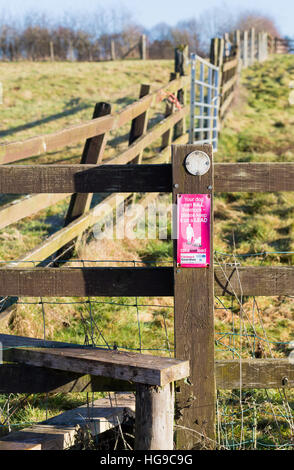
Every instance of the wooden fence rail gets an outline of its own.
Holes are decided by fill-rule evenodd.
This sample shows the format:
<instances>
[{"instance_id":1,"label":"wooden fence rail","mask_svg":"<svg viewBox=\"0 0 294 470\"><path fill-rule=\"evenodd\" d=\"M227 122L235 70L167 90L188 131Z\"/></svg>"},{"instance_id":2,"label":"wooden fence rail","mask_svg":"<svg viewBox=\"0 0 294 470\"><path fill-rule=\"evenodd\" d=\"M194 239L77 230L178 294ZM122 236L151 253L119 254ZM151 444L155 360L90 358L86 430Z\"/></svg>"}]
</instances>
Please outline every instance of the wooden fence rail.
<instances>
[{"instance_id":1,"label":"wooden fence rail","mask_svg":"<svg viewBox=\"0 0 294 470\"><path fill-rule=\"evenodd\" d=\"M50 193L63 192L67 195L72 192L83 193L90 193L105 192L109 193L142 192L172 192L172 164L158 164L154 163L141 165L69 165L10 165L0 166L0 191L5 194L40 193ZM214 171L213 188L215 192L263 192L294 191L294 163L290 162L282 163L249 163L214 163ZM58 193L57 200L61 197Z\"/></svg>"},{"instance_id":2,"label":"wooden fence rail","mask_svg":"<svg viewBox=\"0 0 294 470\"><path fill-rule=\"evenodd\" d=\"M23 141L0 144L0 164L4 164L13 162L31 157L36 156L62 148L62 147L76 144L83 140L98 136L110 131L116 130L134 119L165 98L166 94L171 93L175 93L188 85L188 77L183 76L172 81L154 92L147 95L113 115L103 116L84 123L75 125L51 134L47 134L27 139Z\"/></svg>"},{"instance_id":3,"label":"wooden fence rail","mask_svg":"<svg viewBox=\"0 0 294 470\"><path fill-rule=\"evenodd\" d=\"M103 392L130 392L136 390L136 385L132 382L101 376L64 371L42 367L12 363L2 365L0 369L0 393L6 394L13 393L27 393L31 394L48 393ZM280 358L276 359L242 359L241 366L239 361L233 360L215 360L216 389L222 390L243 389L273 389L277 388L286 389L294 388L294 364L290 363L288 359Z\"/></svg>"},{"instance_id":4,"label":"wooden fence rail","mask_svg":"<svg viewBox=\"0 0 294 470\"><path fill-rule=\"evenodd\" d=\"M10 268L0 268L1 295L14 296L42 296L47 297L54 296L67 297L78 296L82 297L93 296L117 297L126 296L137 296L141 297L158 296L174 296L174 276L172 267L141 267L135 268L127 267L46 268L33 268L13 267L12 263ZM214 271L214 290L216 295L221 296L229 295L266 296L292 295L294 288L294 268L282 266L216 267Z\"/></svg>"},{"instance_id":5,"label":"wooden fence rail","mask_svg":"<svg viewBox=\"0 0 294 470\"><path fill-rule=\"evenodd\" d=\"M61 393L76 392L131 391L135 391L135 383L103 376L86 375L75 372L67 372L56 369L49 369L44 367L13 363L0 366L0 393ZM287 359L277 358L279 359L241 359L242 376L240 373L240 361L232 360L215 360L216 389L238 389L241 381L242 388L255 388L259 389L270 388L294 388L294 365ZM0 334L0 341L8 358L10 354L15 354L7 351L23 348L70 348L89 349L89 346L32 338Z\"/></svg>"}]
</instances>

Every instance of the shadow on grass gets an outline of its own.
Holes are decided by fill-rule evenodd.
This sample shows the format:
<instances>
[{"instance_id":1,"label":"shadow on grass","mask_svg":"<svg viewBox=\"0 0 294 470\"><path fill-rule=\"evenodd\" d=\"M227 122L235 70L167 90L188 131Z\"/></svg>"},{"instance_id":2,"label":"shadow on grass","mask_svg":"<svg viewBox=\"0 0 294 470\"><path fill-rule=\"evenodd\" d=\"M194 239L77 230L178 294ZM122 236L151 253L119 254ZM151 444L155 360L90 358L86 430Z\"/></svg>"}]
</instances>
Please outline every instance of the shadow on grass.
<instances>
[{"instance_id":1,"label":"shadow on grass","mask_svg":"<svg viewBox=\"0 0 294 470\"><path fill-rule=\"evenodd\" d=\"M80 105L68 108L61 112L53 114L42 119L37 120L18 126L8 129L0 131L0 137L4 137L12 135L16 133L36 127L62 118L68 116L75 114L85 109L93 107L93 105L87 104L80 104ZM69 104L70 105L71 101Z\"/></svg>"}]
</instances>

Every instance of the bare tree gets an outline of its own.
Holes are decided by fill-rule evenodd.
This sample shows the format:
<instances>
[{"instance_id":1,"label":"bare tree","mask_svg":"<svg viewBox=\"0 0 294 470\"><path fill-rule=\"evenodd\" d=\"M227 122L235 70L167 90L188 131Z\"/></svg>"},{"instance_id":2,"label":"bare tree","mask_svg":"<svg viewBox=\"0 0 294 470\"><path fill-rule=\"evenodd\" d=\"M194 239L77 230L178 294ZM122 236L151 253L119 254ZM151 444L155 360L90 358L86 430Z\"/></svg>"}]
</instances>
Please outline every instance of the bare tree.
<instances>
[{"instance_id":1,"label":"bare tree","mask_svg":"<svg viewBox=\"0 0 294 470\"><path fill-rule=\"evenodd\" d=\"M191 52L195 52L201 55L208 52L211 38L219 36L237 29L243 30L255 27L257 32L264 30L275 36L280 36L278 29L273 19L266 14L229 9L224 2L220 7L210 9L201 14L199 18L189 18L178 22L175 27L162 22L147 31L132 19L132 13L124 7L112 8L98 7L92 16L82 12L77 13L65 12L63 16L57 20L53 17L49 18L38 11L32 11L21 21L17 21L4 12L0 13L0 59L9 60L25 59L36 60L48 59L53 48L55 58L61 60L110 60L111 41L115 42L116 57L139 57L139 44L140 36L144 33L148 38L150 58L172 58L174 54L174 48L181 44L188 44Z\"/></svg>"},{"instance_id":2,"label":"bare tree","mask_svg":"<svg viewBox=\"0 0 294 470\"><path fill-rule=\"evenodd\" d=\"M254 12L247 12L241 14L239 20L237 24L237 29L243 30L247 30L253 27L255 28L256 32L260 32L265 31L272 35L274 37L280 37L280 33L274 19L271 17L262 13Z\"/></svg>"}]
</instances>

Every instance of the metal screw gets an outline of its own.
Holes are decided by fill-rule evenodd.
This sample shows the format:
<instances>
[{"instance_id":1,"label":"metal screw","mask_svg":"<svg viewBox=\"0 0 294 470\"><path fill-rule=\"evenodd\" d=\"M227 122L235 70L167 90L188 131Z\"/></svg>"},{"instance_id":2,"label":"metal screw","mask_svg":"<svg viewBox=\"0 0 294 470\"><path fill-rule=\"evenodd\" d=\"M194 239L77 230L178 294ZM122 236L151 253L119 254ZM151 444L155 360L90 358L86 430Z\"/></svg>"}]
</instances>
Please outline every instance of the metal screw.
<instances>
[{"instance_id":1,"label":"metal screw","mask_svg":"<svg viewBox=\"0 0 294 470\"><path fill-rule=\"evenodd\" d=\"M212 190L212 186L210 184L207 188L208 190Z\"/></svg>"},{"instance_id":2,"label":"metal screw","mask_svg":"<svg viewBox=\"0 0 294 470\"><path fill-rule=\"evenodd\" d=\"M174 188L178 188L179 186L179 184L174 184Z\"/></svg>"}]
</instances>

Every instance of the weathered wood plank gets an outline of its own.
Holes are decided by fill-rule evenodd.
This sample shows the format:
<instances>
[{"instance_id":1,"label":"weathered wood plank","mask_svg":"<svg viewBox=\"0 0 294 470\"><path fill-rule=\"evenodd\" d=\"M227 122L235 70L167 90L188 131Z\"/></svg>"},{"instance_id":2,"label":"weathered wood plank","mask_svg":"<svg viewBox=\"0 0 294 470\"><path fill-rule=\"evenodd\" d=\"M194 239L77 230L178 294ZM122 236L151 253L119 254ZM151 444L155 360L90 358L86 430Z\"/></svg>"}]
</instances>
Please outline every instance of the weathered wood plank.
<instances>
[{"instance_id":1,"label":"weathered wood plank","mask_svg":"<svg viewBox=\"0 0 294 470\"><path fill-rule=\"evenodd\" d=\"M171 166L150 164L140 165L92 165L84 164L82 165L39 165L35 166L23 165L12 165L0 167L0 192L5 194L42 193L54 193L59 192L70 193L74 192L78 193L117 192L163 192L167 189L171 192L172 185Z\"/></svg>"},{"instance_id":2,"label":"weathered wood plank","mask_svg":"<svg viewBox=\"0 0 294 470\"><path fill-rule=\"evenodd\" d=\"M107 377L88 375L34 366L29 366L17 364L3 364L0 368L0 393L59 393L82 392L135 391L136 386L131 382L114 379ZM279 358L275 359L242 359L241 372L241 388L267 389L282 388L294 388L294 365L289 362L288 358ZM215 363L216 389L236 389L240 388L240 360L217 360Z\"/></svg>"},{"instance_id":3,"label":"weathered wood plank","mask_svg":"<svg viewBox=\"0 0 294 470\"><path fill-rule=\"evenodd\" d=\"M238 62L237 58L232 59L234 60L226 61L223 65L223 72L226 72L232 69L233 68L237 67L238 63Z\"/></svg>"},{"instance_id":4,"label":"weathered wood plank","mask_svg":"<svg viewBox=\"0 0 294 470\"><path fill-rule=\"evenodd\" d=\"M187 65L189 61L189 46L187 45L175 48L175 66L174 70L175 74L182 76L188 75ZM177 138L182 135L186 133L186 121L185 117L175 125L174 132L174 137ZM187 99L187 87L185 86L177 91L177 99L181 106L185 106Z\"/></svg>"},{"instance_id":5,"label":"weathered wood plank","mask_svg":"<svg viewBox=\"0 0 294 470\"><path fill-rule=\"evenodd\" d=\"M83 124L78 124L54 133L35 137L22 141L5 144L0 144L0 164L4 164L24 159L33 156L37 156L63 147L67 145L72 145L77 143L82 140L99 135L112 129L115 123L115 116L111 115L82 123Z\"/></svg>"},{"instance_id":6,"label":"weathered wood plank","mask_svg":"<svg viewBox=\"0 0 294 470\"><path fill-rule=\"evenodd\" d=\"M85 268L0 268L0 275L1 295L18 296L58 296L62 297L73 296L162 296L170 296L173 291L173 279L171 271L169 267L149 268L151 267L125 268L108 267L104 268L87 267Z\"/></svg>"},{"instance_id":7,"label":"weathered wood plank","mask_svg":"<svg viewBox=\"0 0 294 470\"><path fill-rule=\"evenodd\" d=\"M60 393L83 392L135 391L135 387L133 383L101 376L88 375L33 366L29 366L17 364L4 364L0 366L0 393L6 394L13 393Z\"/></svg>"},{"instance_id":8,"label":"weathered wood plank","mask_svg":"<svg viewBox=\"0 0 294 470\"><path fill-rule=\"evenodd\" d=\"M234 97L235 96L233 92L231 93L230 93L228 97L222 103L220 109L220 114L221 118L223 118L228 109L232 102Z\"/></svg>"},{"instance_id":9,"label":"weathered wood plank","mask_svg":"<svg viewBox=\"0 0 294 470\"><path fill-rule=\"evenodd\" d=\"M0 440L0 450L62 450L67 449L74 445L81 437L82 430L89 430L93 437L98 435L122 423L126 416L134 416L135 400L133 396L124 394L125 395L118 395L111 400L103 398L94 401L93 405L84 405L73 410L70 410L48 420L17 432L11 433Z\"/></svg>"},{"instance_id":10,"label":"weathered wood plank","mask_svg":"<svg viewBox=\"0 0 294 470\"><path fill-rule=\"evenodd\" d=\"M132 122L131 127L129 138L129 145L131 145L139 138L146 133L147 129L148 121L148 110L143 113L135 118ZM139 98L142 98L150 93L150 85L146 84L142 84L140 90L140 94ZM142 161L143 151L141 151L137 157L131 163L141 163Z\"/></svg>"},{"instance_id":11,"label":"weathered wood plank","mask_svg":"<svg viewBox=\"0 0 294 470\"><path fill-rule=\"evenodd\" d=\"M267 296L289 295L293 295L294 285L294 267L271 266L249 266L245 267L224 267L215 269L215 293L218 295L223 295L225 294L234 295Z\"/></svg>"},{"instance_id":12,"label":"weathered wood plank","mask_svg":"<svg viewBox=\"0 0 294 470\"><path fill-rule=\"evenodd\" d=\"M227 92L229 89L233 87L237 80L237 74L235 75L224 84L222 88L222 92L223 94Z\"/></svg>"},{"instance_id":13,"label":"weathered wood plank","mask_svg":"<svg viewBox=\"0 0 294 470\"><path fill-rule=\"evenodd\" d=\"M140 267L136 268L130 267L100 267L78 268L17 268L0 268L0 275L1 295L18 296L79 296L83 297L96 296L174 296L173 268L169 267ZM292 295L294 288L294 267L270 266L257 266L235 267L229 266L225 267L215 267L214 272L215 295L230 295L267 296ZM194 292L199 293L196 282Z\"/></svg>"},{"instance_id":14,"label":"weathered wood plank","mask_svg":"<svg viewBox=\"0 0 294 470\"><path fill-rule=\"evenodd\" d=\"M49 194L43 193L27 197L26 196L5 205L0 208L0 229L1 229L24 218L32 215L46 208L63 200L71 194ZM160 153L150 160L150 163L167 163L170 159L170 145L163 149ZM188 140L188 134L184 134L184 135L175 140L173 144L185 144Z\"/></svg>"},{"instance_id":15,"label":"weathered wood plank","mask_svg":"<svg viewBox=\"0 0 294 470\"><path fill-rule=\"evenodd\" d=\"M166 164L122 165L126 161L119 164L95 165L39 165L35 166L23 165L9 165L0 167L0 192L5 193L22 194L26 192L52 193L57 192L56 201L63 198L60 191L64 191L67 195L74 191L82 193L91 192L168 192L172 191L171 176L171 164ZM294 162L280 163L253 163L214 163L214 192L257 192L294 191ZM163 154L159 154L153 159L154 163L164 160L166 155L166 149ZM40 207L47 204L51 205L51 199L40 198ZM177 140L178 142L186 140L186 136ZM128 154L129 159L133 154ZM139 139L134 144L136 146Z\"/></svg>"},{"instance_id":16,"label":"weathered wood plank","mask_svg":"<svg viewBox=\"0 0 294 470\"><path fill-rule=\"evenodd\" d=\"M61 148L67 145L73 145L83 140L97 136L118 128L135 118L157 102L162 99L162 96L165 91L175 92L179 89L188 84L189 77L182 77L176 80L133 103L114 115L102 117L66 128L55 133L38 136L23 141L0 144L0 164L4 164L24 159L29 157L38 155Z\"/></svg>"},{"instance_id":17,"label":"weathered wood plank","mask_svg":"<svg viewBox=\"0 0 294 470\"><path fill-rule=\"evenodd\" d=\"M169 129L167 132L162 135L162 139L161 148L164 149L171 145L173 137L173 129ZM175 109L175 105L168 100L167 100L165 112L165 116L166 118L170 116L174 111ZM177 76L178 75L174 72L170 74L170 81L173 81Z\"/></svg>"},{"instance_id":18,"label":"weathered wood plank","mask_svg":"<svg viewBox=\"0 0 294 470\"><path fill-rule=\"evenodd\" d=\"M210 224L210 265L204 268L181 268L177 266L177 256L176 243L174 249L174 296L175 312L174 329L176 358L191 360L190 385L182 383L177 386L176 400L180 415L176 423L185 428L177 430L177 444L180 449L191 449L198 445L200 440L199 435L208 436L208 447L211 447L215 434L215 389L214 366L214 319L213 266L213 201L211 201ZM207 173L201 177L193 176L186 171L184 164L185 159L190 152L198 150L206 152L213 162L212 149L210 145L183 145L172 147L173 173L173 202L176 203L178 194L212 194L208 187L213 185L213 164ZM191 433L190 429L196 431Z\"/></svg>"},{"instance_id":19,"label":"weathered wood plank","mask_svg":"<svg viewBox=\"0 0 294 470\"><path fill-rule=\"evenodd\" d=\"M287 388L294 388L294 363L291 364L288 358L279 358L275 359L242 359L241 364L239 360L228 360L216 361L215 365L216 377L217 389L237 389L241 387L245 389L247 388L260 389Z\"/></svg>"},{"instance_id":20,"label":"weathered wood plank","mask_svg":"<svg viewBox=\"0 0 294 470\"><path fill-rule=\"evenodd\" d=\"M294 162L280 163L255 163L249 162L247 163L218 163L214 165L214 190L220 192L262 192L285 191L294 191Z\"/></svg>"},{"instance_id":21,"label":"weathered wood plank","mask_svg":"<svg viewBox=\"0 0 294 470\"><path fill-rule=\"evenodd\" d=\"M26 217L30 216L63 200L71 194L38 194L27 197L24 197L13 201L5 205L0 208L0 230Z\"/></svg>"},{"instance_id":22,"label":"weathered wood plank","mask_svg":"<svg viewBox=\"0 0 294 470\"><path fill-rule=\"evenodd\" d=\"M20 347L39 347L54 348L71 347L83 349L93 349L92 346L82 345L71 343L55 341L46 340L38 338L25 337L21 336L4 334L0 333L0 342L3 348ZM100 350L101 348L93 348Z\"/></svg>"},{"instance_id":23,"label":"weathered wood plank","mask_svg":"<svg viewBox=\"0 0 294 470\"><path fill-rule=\"evenodd\" d=\"M13 348L3 350L3 359L8 362L19 362L24 364L47 368L108 377L121 380L125 380L143 384L163 386L176 380L186 378L189 374L189 362L149 355L100 349L95 350L65 347L63 348Z\"/></svg>"},{"instance_id":24,"label":"weathered wood plank","mask_svg":"<svg viewBox=\"0 0 294 470\"><path fill-rule=\"evenodd\" d=\"M46 259L69 242L75 238L89 227L104 220L107 215L112 211L116 203L116 196L114 195L105 199L104 202L107 205L101 206L99 204L92 209L87 213L75 220L70 224L52 235L35 248L22 257L12 263L8 263L7 266L27 267ZM126 193L118 195L122 198L126 198L131 194ZM30 261L34 262L31 264L28 262Z\"/></svg>"}]
</instances>

